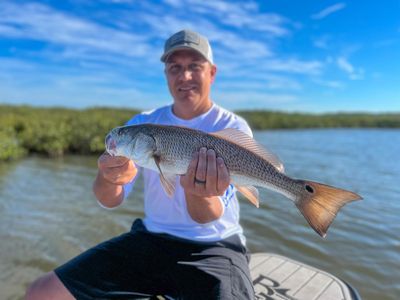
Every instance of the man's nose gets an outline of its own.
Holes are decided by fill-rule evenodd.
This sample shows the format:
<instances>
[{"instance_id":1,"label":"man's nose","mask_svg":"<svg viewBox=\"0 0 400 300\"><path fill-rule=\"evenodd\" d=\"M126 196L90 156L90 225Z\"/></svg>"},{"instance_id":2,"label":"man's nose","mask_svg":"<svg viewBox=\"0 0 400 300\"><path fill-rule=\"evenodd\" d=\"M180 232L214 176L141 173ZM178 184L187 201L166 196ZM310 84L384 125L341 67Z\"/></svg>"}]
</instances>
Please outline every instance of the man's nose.
<instances>
[{"instance_id":1,"label":"man's nose","mask_svg":"<svg viewBox=\"0 0 400 300\"><path fill-rule=\"evenodd\" d=\"M189 80L192 79L192 71L186 68L182 71L181 76L181 78L185 80Z\"/></svg>"}]
</instances>

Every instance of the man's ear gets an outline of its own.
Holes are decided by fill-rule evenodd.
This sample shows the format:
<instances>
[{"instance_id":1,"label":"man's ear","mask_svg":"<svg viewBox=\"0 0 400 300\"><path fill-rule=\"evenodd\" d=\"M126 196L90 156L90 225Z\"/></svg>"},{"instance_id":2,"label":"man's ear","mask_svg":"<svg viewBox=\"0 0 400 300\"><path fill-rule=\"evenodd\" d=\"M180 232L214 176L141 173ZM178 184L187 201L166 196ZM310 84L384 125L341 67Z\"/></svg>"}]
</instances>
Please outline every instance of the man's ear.
<instances>
[{"instance_id":1,"label":"man's ear","mask_svg":"<svg viewBox=\"0 0 400 300\"><path fill-rule=\"evenodd\" d=\"M216 75L217 71L217 67L216 65L212 65L211 68L210 73L211 71L211 82L212 84L215 80Z\"/></svg>"}]
</instances>

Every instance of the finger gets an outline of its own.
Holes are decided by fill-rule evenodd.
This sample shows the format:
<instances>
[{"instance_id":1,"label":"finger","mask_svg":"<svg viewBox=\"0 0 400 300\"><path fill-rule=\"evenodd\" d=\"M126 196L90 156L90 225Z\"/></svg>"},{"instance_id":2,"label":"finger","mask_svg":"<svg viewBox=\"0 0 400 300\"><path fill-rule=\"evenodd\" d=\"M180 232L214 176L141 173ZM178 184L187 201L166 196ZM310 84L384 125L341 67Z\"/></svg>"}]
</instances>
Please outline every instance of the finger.
<instances>
[{"instance_id":1,"label":"finger","mask_svg":"<svg viewBox=\"0 0 400 300\"><path fill-rule=\"evenodd\" d=\"M119 172L123 174L128 172L132 170L134 168L136 168L132 160L127 160L125 163L119 166L112 167L112 169L118 170Z\"/></svg>"},{"instance_id":2,"label":"finger","mask_svg":"<svg viewBox=\"0 0 400 300\"><path fill-rule=\"evenodd\" d=\"M127 183L131 181L135 174L136 173L130 174L126 174L115 172L110 172L112 173L104 174L103 177L109 182L118 185L122 185Z\"/></svg>"},{"instance_id":3,"label":"finger","mask_svg":"<svg viewBox=\"0 0 400 300\"><path fill-rule=\"evenodd\" d=\"M118 185L123 185L128 183L132 180L131 176L129 176L125 174L126 175L122 174L120 174L115 178L114 183Z\"/></svg>"},{"instance_id":4,"label":"finger","mask_svg":"<svg viewBox=\"0 0 400 300\"><path fill-rule=\"evenodd\" d=\"M104 165L104 163L109 159L107 158L111 156L106 152L104 153L99 157L97 162L99 167L103 165Z\"/></svg>"},{"instance_id":5,"label":"finger","mask_svg":"<svg viewBox=\"0 0 400 300\"><path fill-rule=\"evenodd\" d=\"M111 168L105 168L100 171L103 177L108 181L112 183L117 179L118 173L117 171Z\"/></svg>"},{"instance_id":6,"label":"finger","mask_svg":"<svg viewBox=\"0 0 400 300\"><path fill-rule=\"evenodd\" d=\"M207 149L204 147L203 147L200 149L198 162L195 177L197 179L200 181L204 181L206 180L207 170Z\"/></svg>"},{"instance_id":7,"label":"finger","mask_svg":"<svg viewBox=\"0 0 400 300\"><path fill-rule=\"evenodd\" d=\"M118 167L123 165L127 163L129 160L128 158L120 156L112 156L107 153L108 154L104 153L106 154L103 154L99 157L98 162L99 167Z\"/></svg>"},{"instance_id":8,"label":"finger","mask_svg":"<svg viewBox=\"0 0 400 300\"><path fill-rule=\"evenodd\" d=\"M126 157L120 156L111 156L110 161L113 165L115 167L123 166L123 165L127 164L130 159Z\"/></svg>"},{"instance_id":9,"label":"finger","mask_svg":"<svg viewBox=\"0 0 400 300\"><path fill-rule=\"evenodd\" d=\"M216 155L214 150L213 149L209 149L208 151L207 149L207 165L206 186L206 190L212 194L215 194L217 190L217 172Z\"/></svg>"},{"instance_id":10,"label":"finger","mask_svg":"<svg viewBox=\"0 0 400 300\"><path fill-rule=\"evenodd\" d=\"M223 158L219 157L215 160L217 160L217 191L219 195L222 195L228 187L230 183L230 179L229 172L225 164Z\"/></svg>"},{"instance_id":11,"label":"finger","mask_svg":"<svg viewBox=\"0 0 400 300\"><path fill-rule=\"evenodd\" d=\"M111 167L109 164L101 165L103 166L99 167L100 170L106 178L113 181L117 176L121 177L123 174L129 172L133 166L133 163L131 166L130 161L127 161L125 164L116 166L112 165Z\"/></svg>"},{"instance_id":12,"label":"finger","mask_svg":"<svg viewBox=\"0 0 400 300\"><path fill-rule=\"evenodd\" d=\"M118 176L118 182L122 182L126 183L130 181L135 177L137 173L137 169L135 165L132 160L130 160L120 167L112 168L116 173Z\"/></svg>"},{"instance_id":13,"label":"finger","mask_svg":"<svg viewBox=\"0 0 400 300\"><path fill-rule=\"evenodd\" d=\"M192 159L189 164L186 174L181 176L181 185L184 187L189 187L189 186L193 187L194 185L194 180L199 157L199 151L198 153L197 151L192 154Z\"/></svg>"},{"instance_id":14,"label":"finger","mask_svg":"<svg viewBox=\"0 0 400 300\"><path fill-rule=\"evenodd\" d=\"M104 177L110 181L113 181L116 175L120 174L129 173L133 173L133 170L134 172L136 168L134 165L132 161L127 161L124 165L120 166L111 166L108 164L103 164L102 166L101 162L99 166L99 171L103 176Z\"/></svg>"}]
</instances>

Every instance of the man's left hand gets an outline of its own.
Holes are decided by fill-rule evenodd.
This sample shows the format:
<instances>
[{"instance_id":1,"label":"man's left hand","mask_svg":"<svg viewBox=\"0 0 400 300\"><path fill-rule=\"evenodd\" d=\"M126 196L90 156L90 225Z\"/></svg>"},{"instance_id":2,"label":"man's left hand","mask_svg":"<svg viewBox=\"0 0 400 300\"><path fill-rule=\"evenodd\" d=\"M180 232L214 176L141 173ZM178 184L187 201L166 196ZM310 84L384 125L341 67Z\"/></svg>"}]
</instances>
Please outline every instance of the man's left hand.
<instances>
[{"instance_id":1,"label":"man's left hand","mask_svg":"<svg viewBox=\"0 0 400 300\"><path fill-rule=\"evenodd\" d=\"M194 152L192 160L190 163L186 174L181 177L180 182L185 191L186 194L201 197L223 196L230 183L230 178L228 170L222 158L220 157L216 157L216 152L212 149L207 150L204 146L199 152Z\"/></svg>"}]
</instances>

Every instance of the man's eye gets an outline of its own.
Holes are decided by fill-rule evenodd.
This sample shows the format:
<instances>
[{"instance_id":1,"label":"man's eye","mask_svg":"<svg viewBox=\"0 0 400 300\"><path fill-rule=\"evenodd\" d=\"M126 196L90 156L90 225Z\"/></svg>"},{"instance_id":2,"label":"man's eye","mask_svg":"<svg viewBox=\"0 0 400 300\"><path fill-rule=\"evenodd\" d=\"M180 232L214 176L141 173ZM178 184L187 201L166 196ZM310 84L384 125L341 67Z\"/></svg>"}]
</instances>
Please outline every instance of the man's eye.
<instances>
[{"instance_id":1,"label":"man's eye","mask_svg":"<svg viewBox=\"0 0 400 300\"><path fill-rule=\"evenodd\" d=\"M180 67L177 65L173 65L169 67L168 70L169 73L176 74L180 72Z\"/></svg>"},{"instance_id":2,"label":"man's eye","mask_svg":"<svg viewBox=\"0 0 400 300\"><path fill-rule=\"evenodd\" d=\"M201 66L199 64L193 63L192 65L191 63L189 67L191 71L199 71L201 70Z\"/></svg>"}]
</instances>

